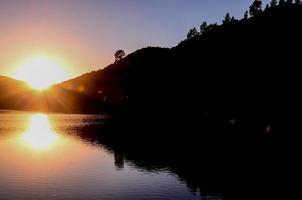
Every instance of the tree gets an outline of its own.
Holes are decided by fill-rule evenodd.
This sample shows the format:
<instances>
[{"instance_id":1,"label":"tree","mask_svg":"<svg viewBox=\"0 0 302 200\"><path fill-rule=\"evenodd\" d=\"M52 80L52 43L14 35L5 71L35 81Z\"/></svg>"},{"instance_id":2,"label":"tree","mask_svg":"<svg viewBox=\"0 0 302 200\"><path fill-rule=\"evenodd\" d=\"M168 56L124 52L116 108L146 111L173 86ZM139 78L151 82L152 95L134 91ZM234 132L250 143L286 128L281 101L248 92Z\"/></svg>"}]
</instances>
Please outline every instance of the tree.
<instances>
[{"instance_id":1,"label":"tree","mask_svg":"<svg viewBox=\"0 0 302 200\"><path fill-rule=\"evenodd\" d=\"M199 34L196 28L195 27L192 29L193 35L194 37L199 35Z\"/></svg>"},{"instance_id":2,"label":"tree","mask_svg":"<svg viewBox=\"0 0 302 200\"><path fill-rule=\"evenodd\" d=\"M260 0L255 0L250 7L250 8L249 12L251 16L255 16L262 12L262 1Z\"/></svg>"},{"instance_id":3,"label":"tree","mask_svg":"<svg viewBox=\"0 0 302 200\"><path fill-rule=\"evenodd\" d=\"M232 16L230 21L232 22L236 22L237 21L234 16Z\"/></svg>"},{"instance_id":4,"label":"tree","mask_svg":"<svg viewBox=\"0 0 302 200\"><path fill-rule=\"evenodd\" d=\"M267 4L265 8L265 10L269 9L269 5Z\"/></svg>"},{"instance_id":5,"label":"tree","mask_svg":"<svg viewBox=\"0 0 302 200\"><path fill-rule=\"evenodd\" d=\"M287 0L286 3L288 5L289 5L293 4L293 0Z\"/></svg>"},{"instance_id":6,"label":"tree","mask_svg":"<svg viewBox=\"0 0 302 200\"><path fill-rule=\"evenodd\" d=\"M201 24L200 29L200 34L203 34L206 30L208 26L206 21L205 21Z\"/></svg>"},{"instance_id":7,"label":"tree","mask_svg":"<svg viewBox=\"0 0 302 200\"><path fill-rule=\"evenodd\" d=\"M245 11L244 16L245 21L247 18L248 20L249 15L248 17L248 11Z\"/></svg>"},{"instance_id":8,"label":"tree","mask_svg":"<svg viewBox=\"0 0 302 200\"><path fill-rule=\"evenodd\" d=\"M197 30L195 27L191 29L190 30L187 35L187 39L191 39L197 36L198 35L199 35Z\"/></svg>"},{"instance_id":9,"label":"tree","mask_svg":"<svg viewBox=\"0 0 302 200\"><path fill-rule=\"evenodd\" d=\"M277 6L278 2L277 0L272 0L270 3L271 7Z\"/></svg>"},{"instance_id":10,"label":"tree","mask_svg":"<svg viewBox=\"0 0 302 200\"><path fill-rule=\"evenodd\" d=\"M227 13L224 20L223 19L223 24L226 24L230 22L231 21L231 17L229 13Z\"/></svg>"},{"instance_id":11,"label":"tree","mask_svg":"<svg viewBox=\"0 0 302 200\"><path fill-rule=\"evenodd\" d=\"M295 0L296 5L297 4L300 4L301 2L301 0Z\"/></svg>"},{"instance_id":12,"label":"tree","mask_svg":"<svg viewBox=\"0 0 302 200\"><path fill-rule=\"evenodd\" d=\"M285 0L280 0L279 2L279 6L284 6L286 4Z\"/></svg>"},{"instance_id":13,"label":"tree","mask_svg":"<svg viewBox=\"0 0 302 200\"><path fill-rule=\"evenodd\" d=\"M215 23L213 24L209 24L207 27L207 31L214 29L219 26L217 25L219 24Z\"/></svg>"},{"instance_id":14,"label":"tree","mask_svg":"<svg viewBox=\"0 0 302 200\"><path fill-rule=\"evenodd\" d=\"M123 50L119 50L114 54L115 58L115 63L122 59L126 54L125 53Z\"/></svg>"}]
</instances>

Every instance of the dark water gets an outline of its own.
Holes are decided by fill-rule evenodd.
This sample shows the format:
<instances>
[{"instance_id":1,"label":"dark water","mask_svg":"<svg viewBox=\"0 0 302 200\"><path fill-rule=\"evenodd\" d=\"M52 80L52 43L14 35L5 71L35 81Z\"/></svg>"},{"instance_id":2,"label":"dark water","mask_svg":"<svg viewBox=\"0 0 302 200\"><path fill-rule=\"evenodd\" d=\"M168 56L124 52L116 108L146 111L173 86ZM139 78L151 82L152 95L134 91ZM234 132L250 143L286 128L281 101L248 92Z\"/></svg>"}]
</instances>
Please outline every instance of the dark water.
<instances>
[{"instance_id":1,"label":"dark water","mask_svg":"<svg viewBox=\"0 0 302 200\"><path fill-rule=\"evenodd\" d=\"M101 126L106 120L105 116L87 115L67 115L53 114L47 115L43 114L5 111L0 111L0 199L31 199L109 199L223 199L218 195L208 195L202 196L198 190L193 190L188 188L186 183L181 181L179 177L167 168L147 170L134 164L122 156L107 149L100 143L87 137L83 137L83 129L89 131L89 127L97 125Z\"/></svg>"}]
</instances>

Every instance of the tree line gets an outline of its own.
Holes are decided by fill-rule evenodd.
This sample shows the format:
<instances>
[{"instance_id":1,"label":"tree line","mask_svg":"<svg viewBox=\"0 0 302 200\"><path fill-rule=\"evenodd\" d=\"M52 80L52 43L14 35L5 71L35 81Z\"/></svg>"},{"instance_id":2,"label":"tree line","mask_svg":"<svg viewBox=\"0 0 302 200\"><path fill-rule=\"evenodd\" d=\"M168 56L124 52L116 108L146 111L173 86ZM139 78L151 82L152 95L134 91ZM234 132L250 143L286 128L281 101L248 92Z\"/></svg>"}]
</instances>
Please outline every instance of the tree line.
<instances>
[{"instance_id":1,"label":"tree line","mask_svg":"<svg viewBox=\"0 0 302 200\"><path fill-rule=\"evenodd\" d=\"M196 27L194 27L188 31L187 38L187 39L191 39L196 37L197 36L202 35L208 31L218 27L217 23L212 24L208 24L205 20L200 26L198 31ZM253 17L258 15L263 12L262 4L262 0L254 0L252 4L250 5L249 10L245 11L243 16L243 20L247 20L249 17ZM280 6L280 7L285 6L297 4L301 4L302 0L273 0L268 4L266 5L264 10L266 10L273 7ZM227 24L233 23L238 21L238 19L237 19L229 13L227 13L225 17L222 21L222 25Z\"/></svg>"}]
</instances>

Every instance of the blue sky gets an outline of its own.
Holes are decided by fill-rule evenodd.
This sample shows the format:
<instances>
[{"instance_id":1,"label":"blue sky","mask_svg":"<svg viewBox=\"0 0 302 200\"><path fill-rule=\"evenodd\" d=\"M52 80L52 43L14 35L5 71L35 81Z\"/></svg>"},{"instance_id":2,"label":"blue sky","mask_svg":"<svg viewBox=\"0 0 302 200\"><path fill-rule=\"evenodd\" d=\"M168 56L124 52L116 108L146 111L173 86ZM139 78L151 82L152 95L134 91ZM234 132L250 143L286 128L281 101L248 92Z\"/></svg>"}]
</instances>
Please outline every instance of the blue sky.
<instances>
[{"instance_id":1,"label":"blue sky","mask_svg":"<svg viewBox=\"0 0 302 200\"><path fill-rule=\"evenodd\" d=\"M0 0L0 74L9 74L10 68L15 67L22 58L39 51L49 53L68 61L69 67L74 69L74 75L95 69L101 68L113 62L113 55L116 50L123 49L128 53L147 46L154 46L171 47L176 45L185 38L188 30L194 26L198 27L203 21L220 23L228 11L237 18L241 18L253 0L25 0Z\"/></svg>"}]
</instances>

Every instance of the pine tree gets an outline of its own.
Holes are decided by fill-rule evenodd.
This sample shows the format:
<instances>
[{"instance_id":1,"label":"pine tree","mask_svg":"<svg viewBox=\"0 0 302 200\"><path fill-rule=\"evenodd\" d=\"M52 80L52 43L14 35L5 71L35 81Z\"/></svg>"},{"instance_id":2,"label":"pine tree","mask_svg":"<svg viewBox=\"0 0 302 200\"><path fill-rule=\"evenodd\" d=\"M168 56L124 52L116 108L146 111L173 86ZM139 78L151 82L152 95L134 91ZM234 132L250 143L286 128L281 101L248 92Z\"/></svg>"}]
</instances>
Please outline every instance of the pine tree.
<instances>
[{"instance_id":1,"label":"pine tree","mask_svg":"<svg viewBox=\"0 0 302 200\"><path fill-rule=\"evenodd\" d=\"M278 2L277 0L272 0L270 3L271 7L276 6L277 6Z\"/></svg>"},{"instance_id":2,"label":"pine tree","mask_svg":"<svg viewBox=\"0 0 302 200\"><path fill-rule=\"evenodd\" d=\"M255 0L250 7L250 8L249 12L251 16L255 16L262 12L262 1L260 0Z\"/></svg>"},{"instance_id":3,"label":"pine tree","mask_svg":"<svg viewBox=\"0 0 302 200\"><path fill-rule=\"evenodd\" d=\"M200 29L200 34L203 34L206 30L208 26L206 21L205 21L201 24Z\"/></svg>"},{"instance_id":4,"label":"pine tree","mask_svg":"<svg viewBox=\"0 0 302 200\"><path fill-rule=\"evenodd\" d=\"M279 6L284 6L286 4L285 0L280 0L279 2Z\"/></svg>"},{"instance_id":5,"label":"pine tree","mask_svg":"<svg viewBox=\"0 0 302 200\"><path fill-rule=\"evenodd\" d=\"M195 27L191 29L190 29L187 35L187 39L191 39L197 36L198 34L199 36L199 34L196 28Z\"/></svg>"},{"instance_id":6,"label":"pine tree","mask_svg":"<svg viewBox=\"0 0 302 200\"><path fill-rule=\"evenodd\" d=\"M247 18L248 20L248 11L245 11L244 16L245 21Z\"/></svg>"},{"instance_id":7,"label":"pine tree","mask_svg":"<svg viewBox=\"0 0 302 200\"><path fill-rule=\"evenodd\" d=\"M192 30L191 28L187 34L187 39L191 39L193 37Z\"/></svg>"},{"instance_id":8,"label":"pine tree","mask_svg":"<svg viewBox=\"0 0 302 200\"><path fill-rule=\"evenodd\" d=\"M229 13L227 13L224 20L223 19L223 24L226 24L230 22L231 21L231 17Z\"/></svg>"},{"instance_id":9,"label":"pine tree","mask_svg":"<svg viewBox=\"0 0 302 200\"><path fill-rule=\"evenodd\" d=\"M214 29L219 26L217 25L219 24L215 23L213 24L209 24L207 27L207 31Z\"/></svg>"},{"instance_id":10,"label":"pine tree","mask_svg":"<svg viewBox=\"0 0 302 200\"><path fill-rule=\"evenodd\" d=\"M289 5L293 4L293 0L287 0L286 3L288 5Z\"/></svg>"},{"instance_id":11,"label":"pine tree","mask_svg":"<svg viewBox=\"0 0 302 200\"><path fill-rule=\"evenodd\" d=\"M196 37L198 34L199 36L199 34L196 28L195 27L192 29L193 37Z\"/></svg>"}]
</instances>

